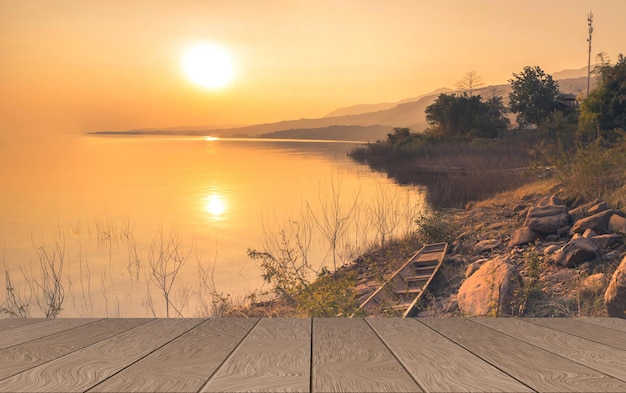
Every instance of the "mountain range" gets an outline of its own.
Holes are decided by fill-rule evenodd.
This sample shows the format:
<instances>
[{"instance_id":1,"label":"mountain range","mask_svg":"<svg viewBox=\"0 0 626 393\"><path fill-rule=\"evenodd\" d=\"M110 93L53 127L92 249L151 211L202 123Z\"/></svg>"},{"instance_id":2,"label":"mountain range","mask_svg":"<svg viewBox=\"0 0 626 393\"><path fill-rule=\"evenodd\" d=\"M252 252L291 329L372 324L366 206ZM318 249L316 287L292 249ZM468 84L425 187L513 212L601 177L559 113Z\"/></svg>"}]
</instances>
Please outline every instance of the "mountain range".
<instances>
[{"instance_id":1,"label":"mountain range","mask_svg":"<svg viewBox=\"0 0 626 393\"><path fill-rule=\"evenodd\" d=\"M230 128L212 129L208 127L186 127L103 132L97 132L93 134L147 134L206 135L221 137L249 137L303 139L318 139L364 141L375 141L383 138L395 127L408 127L415 131L424 131L428 125L425 118L425 109L434 102L441 93L454 93L454 90L443 88L417 97L405 99L394 103L362 104L338 109L321 118L292 120L248 126ZM560 90L564 93L578 95L587 89L587 67L575 70L566 70L554 73L553 78L558 81ZM487 97L498 95L505 97L505 102L511 89L509 84L486 86L475 90L475 94Z\"/></svg>"}]
</instances>

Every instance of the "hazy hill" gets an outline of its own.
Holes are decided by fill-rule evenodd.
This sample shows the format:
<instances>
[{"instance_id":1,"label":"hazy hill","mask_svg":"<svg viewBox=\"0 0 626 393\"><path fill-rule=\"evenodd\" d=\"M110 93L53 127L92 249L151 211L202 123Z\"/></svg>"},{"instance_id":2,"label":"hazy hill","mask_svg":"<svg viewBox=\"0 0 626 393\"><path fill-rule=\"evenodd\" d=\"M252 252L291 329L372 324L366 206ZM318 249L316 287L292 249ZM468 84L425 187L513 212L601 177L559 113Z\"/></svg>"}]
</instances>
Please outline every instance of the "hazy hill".
<instances>
[{"instance_id":1,"label":"hazy hill","mask_svg":"<svg viewBox=\"0 0 626 393\"><path fill-rule=\"evenodd\" d=\"M335 117L340 116L355 115L386 110L390 109L400 104L417 101L425 97L453 91L447 88L440 88L426 94L411 98L404 99L400 101L392 103L363 104L340 108L328 114L326 117Z\"/></svg>"},{"instance_id":2,"label":"hazy hill","mask_svg":"<svg viewBox=\"0 0 626 393\"><path fill-rule=\"evenodd\" d=\"M588 69L587 66L577 69L571 69L565 70L558 72L553 73L552 75L553 79L557 80L562 79L569 79L583 77L587 78L587 73Z\"/></svg>"},{"instance_id":3,"label":"hazy hill","mask_svg":"<svg viewBox=\"0 0 626 393\"><path fill-rule=\"evenodd\" d=\"M310 139L313 135L316 139L329 140L366 141L373 142L380 139L387 134L391 129L387 126L376 125L368 126L336 126L338 125L320 128L294 129L280 131L259 135L259 137L266 138L299 139Z\"/></svg>"},{"instance_id":4,"label":"hazy hill","mask_svg":"<svg viewBox=\"0 0 626 393\"><path fill-rule=\"evenodd\" d=\"M329 116L313 119L290 120L278 122L231 128L211 129L207 127L180 127L173 129L134 130L122 132L102 132L105 133L134 134L211 135L221 137L255 137L340 140L373 141L384 138L395 127L408 127L415 131L421 132L428 127L425 117L425 109L435 101L439 94L453 92L449 89L439 89L426 95L407 99L394 103L366 104L343 108L331 112ZM577 95L587 90L586 67L576 70L566 70L552 74L554 79L558 80L561 92ZM487 97L498 95L503 96L506 104L511 88L509 84L502 84L477 89L474 93ZM570 75L578 77L570 78L561 78Z\"/></svg>"}]
</instances>

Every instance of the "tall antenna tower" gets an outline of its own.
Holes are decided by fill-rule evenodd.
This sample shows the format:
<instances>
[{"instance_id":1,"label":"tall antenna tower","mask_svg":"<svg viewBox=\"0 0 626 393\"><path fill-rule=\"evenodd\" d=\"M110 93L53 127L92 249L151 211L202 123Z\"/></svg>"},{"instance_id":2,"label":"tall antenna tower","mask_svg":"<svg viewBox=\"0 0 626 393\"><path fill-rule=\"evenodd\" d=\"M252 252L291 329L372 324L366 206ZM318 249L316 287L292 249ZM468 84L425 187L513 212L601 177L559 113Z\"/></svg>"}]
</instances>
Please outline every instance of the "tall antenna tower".
<instances>
[{"instance_id":1,"label":"tall antenna tower","mask_svg":"<svg viewBox=\"0 0 626 393\"><path fill-rule=\"evenodd\" d=\"M589 33L588 39L587 40L589 44L588 51L588 71L587 92L587 96L589 96L590 91L590 87L591 65L591 58L592 42L593 24L592 26L593 20L593 14L590 10L590 12L587 17Z\"/></svg>"}]
</instances>

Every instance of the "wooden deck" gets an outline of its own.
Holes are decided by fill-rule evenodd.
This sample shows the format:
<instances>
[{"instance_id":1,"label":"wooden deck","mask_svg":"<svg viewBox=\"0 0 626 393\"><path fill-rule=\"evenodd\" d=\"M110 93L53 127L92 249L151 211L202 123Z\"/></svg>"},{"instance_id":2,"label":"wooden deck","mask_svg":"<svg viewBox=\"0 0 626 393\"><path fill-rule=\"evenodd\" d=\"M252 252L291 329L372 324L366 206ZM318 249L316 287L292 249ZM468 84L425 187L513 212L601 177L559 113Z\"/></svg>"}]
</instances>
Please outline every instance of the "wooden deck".
<instances>
[{"instance_id":1,"label":"wooden deck","mask_svg":"<svg viewBox=\"0 0 626 393\"><path fill-rule=\"evenodd\" d=\"M0 392L7 392L241 392L291 391L304 392L449 392L469 391L492 392L626 392L626 320L593 318L585 319L415 319L389 318L315 319L0 319Z\"/></svg>"}]
</instances>

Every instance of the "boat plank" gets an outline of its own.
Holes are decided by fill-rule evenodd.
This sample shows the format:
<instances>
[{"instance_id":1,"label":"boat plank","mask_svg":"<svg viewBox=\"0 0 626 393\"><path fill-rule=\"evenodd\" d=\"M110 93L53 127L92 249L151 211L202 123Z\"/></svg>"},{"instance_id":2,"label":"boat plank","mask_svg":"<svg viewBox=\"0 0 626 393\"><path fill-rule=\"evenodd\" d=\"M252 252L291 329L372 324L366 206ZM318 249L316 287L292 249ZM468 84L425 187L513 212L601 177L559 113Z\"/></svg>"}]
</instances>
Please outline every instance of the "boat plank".
<instances>
[{"instance_id":1,"label":"boat plank","mask_svg":"<svg viewBox=\"0 0 626 393\"><path fill-rule=\"evenodd\" d=\"M428 392L459 392L466 391L499 392L507 391L528 392L532 390L485 361L424 325L411 318L372 318L366 320L423 389ZM449 323L456 323L451 318Z\"/></svg>"},{"instance_id":2,"label":"boat plank","mask_svg":"<svg viewBox=\"0 0 626 393\"><path fill-rule=\"evenodd\" d=\"M445 319L427 319L419 322L426 324L483 359L487 361L526 385L538 391L571 391L588 392L623 391L626 387L624 382L545 350L539 348L470 320L464 319L457 319L454 324Z\"/></svg>"},{"instance_id":3,"label":"boat plank","mask_svg":"<svg viewBox=\"0 0 626 393\"><path fill-rule=\"evenodd\" d=\"M626 382L626 352L612 347L535 324L515 318L477 318L472 320L541 348L619 379Z\"/></svg>"},{"instance_id":4,"label":"boat plank","mask_svg":"<svg viewBox=\"0 0 626 393\"><path fill-rule=\"evenodd\" d=\"M48 319L39 323L30 324L23 326L18 329L12 329L3 333L0 337L0 349L6 348L53 334L59 332L98 321L100 318L83 319L81 318L61 318L59 319Z\"/></svg>"},{"instance_id":5,"label":"boat plank","mask_svg":"<svg viewBox=\"0 0 626 393\"><path fill-rule=\"evenodd\" d=\"M4 331L10 329L19 328L28 325L42 322L48 320L45 318L8 318L4 319L0 319L0 331Z\"/></svg>"},{"instance_id":6,"label":"boat plank","mask_svg":"<svg viewBox=\"0 0 626 393\"><path fill-rule=\"evenodd\" d=\"M88 392L114 392L137 391L182 392L197 392L258 321L258 319L245 319L211 319L197 326L184 334L98 385Z\"/></svg>"},{"instance_id":7,"label":"boat plank","mask_svg":"<svg viewBox=\"0 0 626 393\"><path fill-rule=\"evenodd\" d=\"M0 350L0 380L4 379L70 353L127 330L148 322L147 319L106 319L60 332L4 349Z\"/></svg>"},{"instance_id":8,"label":"boat plank","mask_svg":"<svg viewBox=\"0 0 626 393\"><path fill-rule=\"evenodd\" d=\"M589 323L626 332L626 319L614 318L590 317L580 319L580 321Z\"/></svg>"},{"instance_id":9,"label":"boat plank","mask_svg":"<svg viewBox=\"0 0 626 393\"><path fill-rule=\"evenodd\" d=\"M337 318L331 319L315 318L313 325L312 392L415 392L422 391L412 378L367 323L362 318L344 319Z\"/></svg>"},{"instance_id":10,"label":"boat plank","mask_svg":"<svg viewBox=\"0 0 626 393\"><path fill-rule=\"evenodd\" d=\"M309 392L310 378L311 319L283 318L262 319L209 380L201 391L208 392Z\"/></svg>"},{"instance_id":11,"label":"boat plank","mask_svg":"<svg viewBox=\"0 0 626 393\"><path fill-rule=\"evenodd\" d=\"M566 318L528 318L524 320L543 326L551 328L556 330L610 346L619 349L626 350L626 335L618 333L615 329L583 322L579 320Z\"/></svg>"},{"instance_id":12,"label":"boat plank","mask_svg":"<svg viewBox=\"0 0 626 393\"><path fill-rule=\"evenodd\" d=\"M0 382L0 392L83 392L148 354L157 348L199 324L202 320L188 319L157 319L62 357L46 363L11 377Z\"/></svg>"}]
</instances>

